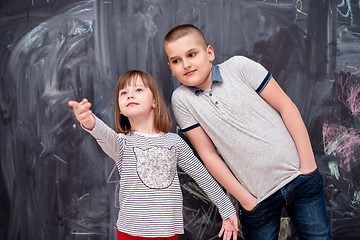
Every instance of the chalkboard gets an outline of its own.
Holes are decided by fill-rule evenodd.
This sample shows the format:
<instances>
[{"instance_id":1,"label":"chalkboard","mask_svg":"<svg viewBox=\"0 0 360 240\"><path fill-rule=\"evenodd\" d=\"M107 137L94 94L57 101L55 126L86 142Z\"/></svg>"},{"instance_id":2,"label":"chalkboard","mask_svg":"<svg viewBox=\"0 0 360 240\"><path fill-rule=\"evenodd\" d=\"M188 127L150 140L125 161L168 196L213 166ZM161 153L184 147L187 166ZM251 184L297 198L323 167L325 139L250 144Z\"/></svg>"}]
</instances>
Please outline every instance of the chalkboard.
<instances>
[{"instance_id":1,"label":"chalkboard","mask_svg":"<svg viewBox=\"0 0 360 240\"><path fill-rule=\"evenodd\" d=\"M178 24L191 23L200 28L216 52L215 63L219 63L234 55L243 55L261 63L269 70L298 107L308 128L318 166L324 178L326 203L334 239L360 239L360 0L119 0L78 1L70 0L0 0L0 108L1 112L0 131L0 239L116 239L117 193L119 178L113 161L104 154L91 136L80 129L66 103L70 99L80 100L86 96L93 104L93 112L114 128L114 89L118 77L127 70L138 69L148 72L158 80L170 109L171 92L180 84L171 75L162 47L163 39L168 30ZM184 200L185 234L178 239L215 239L221 225L221 219L216 208L189 177L180 172ZM284 212L279 239L298 239Z\"/></svg>"}]
</instances>

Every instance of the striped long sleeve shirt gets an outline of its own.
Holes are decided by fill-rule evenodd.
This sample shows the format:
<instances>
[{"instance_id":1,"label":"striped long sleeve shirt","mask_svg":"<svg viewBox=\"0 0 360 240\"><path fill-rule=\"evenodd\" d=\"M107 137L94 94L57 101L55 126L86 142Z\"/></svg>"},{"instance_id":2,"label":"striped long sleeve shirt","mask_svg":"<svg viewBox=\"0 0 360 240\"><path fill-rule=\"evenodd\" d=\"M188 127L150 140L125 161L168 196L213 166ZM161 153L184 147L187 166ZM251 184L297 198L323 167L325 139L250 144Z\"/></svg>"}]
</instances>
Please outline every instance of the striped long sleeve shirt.
<instances>
[{"instance_id":1,"label":"striped long sleeve shirt","mask_svg":"<svg viewBox=\"0 0 360 240\"><path fill-rule=\"evenodd\" d=\"M120 209L118 214L117 227L119 231L135 236L152 237L164 237L184 233L184 229L182 209L183 199L177 171L177 165L195 180L217 207L223 220L237 212L228 197L202 164L196 157L191 149L181 137L174 133L170 133L155 135L147 135L135 132L127 135L117 133L94 115L96 121L95 126L89 133L94 137L105 153L115 161L120 175L119 200Z\"/></svg>"}]
</instances>

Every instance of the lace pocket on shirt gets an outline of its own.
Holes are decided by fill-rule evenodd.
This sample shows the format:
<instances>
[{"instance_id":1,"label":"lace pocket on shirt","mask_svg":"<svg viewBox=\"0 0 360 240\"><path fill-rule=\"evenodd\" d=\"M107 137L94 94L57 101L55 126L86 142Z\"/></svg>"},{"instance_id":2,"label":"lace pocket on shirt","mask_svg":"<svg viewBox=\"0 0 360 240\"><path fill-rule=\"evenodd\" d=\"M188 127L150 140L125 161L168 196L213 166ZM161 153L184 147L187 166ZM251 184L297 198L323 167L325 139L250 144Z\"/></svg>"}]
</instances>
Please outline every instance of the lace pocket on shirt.
<instances>
[{"instance_id":1,"label":"lace pocket on shirt","mask_svg":"<svg viewBox=\"0 0 360 240\"><path fill-rule=\"evenodd\" d=\"M169 149L155 146L145 150L138 148L134 148L134 152L137 160L137 171L138 175L141 180L146 186L150 188L157 189L166 188L171 185L176 173L176 163L175 146Z\"/></svg>"}]
</instances>

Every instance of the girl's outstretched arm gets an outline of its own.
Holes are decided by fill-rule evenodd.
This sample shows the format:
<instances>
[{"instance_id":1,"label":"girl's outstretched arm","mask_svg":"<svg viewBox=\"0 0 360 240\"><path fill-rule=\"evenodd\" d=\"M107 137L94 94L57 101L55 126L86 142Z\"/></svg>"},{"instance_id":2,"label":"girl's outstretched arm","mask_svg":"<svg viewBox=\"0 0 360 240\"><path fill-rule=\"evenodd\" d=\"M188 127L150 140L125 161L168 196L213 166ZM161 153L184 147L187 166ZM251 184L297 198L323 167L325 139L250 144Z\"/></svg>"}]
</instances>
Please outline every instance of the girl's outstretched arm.
<instances>
[{"instance_id":1,"label":"girl's outstretched arm","mask_svg":"<svg viewBox=\"0 0 360 240\"><path fill-rule=\"evenodd\" d=\"M91 130L94 128L95 124L95 120L93 116L92 115L92 111L90 110L91 104L92 103L89 103L87 99L84 98L80 103L75 101L69 101L68 104L69 106L73 107L73 110L76 118L82 126L89 130Z\"/></svg>"}]
</instances>

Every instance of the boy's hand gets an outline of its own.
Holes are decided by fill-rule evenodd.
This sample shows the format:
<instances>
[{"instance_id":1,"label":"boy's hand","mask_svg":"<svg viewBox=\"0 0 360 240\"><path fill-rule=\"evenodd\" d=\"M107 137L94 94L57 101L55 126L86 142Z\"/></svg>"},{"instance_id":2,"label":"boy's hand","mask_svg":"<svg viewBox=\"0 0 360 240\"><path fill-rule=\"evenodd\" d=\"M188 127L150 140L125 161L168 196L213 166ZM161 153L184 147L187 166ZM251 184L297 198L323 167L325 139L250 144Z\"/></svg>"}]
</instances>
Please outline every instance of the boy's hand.
<instances>
[{"instance_id":1,"label":"boy's hand","mask_svg":"<svg viewBox=\"0 0 360 240\"><path fill-rule=\"evenodd\" d=\"M76 118L82 126L89 130L91 130L94 128L95 124L95 120L93 116L92 115L92 111L90 110L91 104L92 103L89 103L87 99L83 99L80 103L75 101L69 101L68 104L69 106L73 107L73 110Z\"/></svg>"},{"instance_id":2,"label":"boy's hand","mask_svg":"<svg viewBox=\"0 0 360 240\"><path fill-rule=\"evenodd\" d=\"M258 203L257 198L256 198L249 194L248 198L247 198L246 202L240 202L240 203L245 210L250 211L254 209Z\"/></svg>"},{"instance_id":3,"label":"boy's hand","mask_svg":"<svg viewBox=\"0 0 360 240\"><path fill-rule=\"evenodd\" d=\"M221 237L223 234L223 240L230 240L232 235L233 239L233 240L237 240L237 232L239 231L238 226L238 220L236 212L235 214L234 214L228 218L223 220L223 222L221 230L219 233L219 237Z\"/></svg>"}]
</instances>

